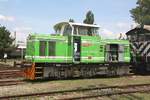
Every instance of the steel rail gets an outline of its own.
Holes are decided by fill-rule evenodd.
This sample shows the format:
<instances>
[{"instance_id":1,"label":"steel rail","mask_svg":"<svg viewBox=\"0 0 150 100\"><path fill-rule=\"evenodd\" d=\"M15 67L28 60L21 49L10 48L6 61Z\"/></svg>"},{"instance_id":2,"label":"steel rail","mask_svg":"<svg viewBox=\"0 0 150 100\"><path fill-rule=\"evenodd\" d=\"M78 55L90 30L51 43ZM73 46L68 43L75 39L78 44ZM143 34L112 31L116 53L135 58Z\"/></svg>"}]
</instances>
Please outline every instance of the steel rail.
<instances>
[{"instance_id":1,"label":"steel rail","mask_svg":"<svg viewBox=\"0 0 150 100\"><path fill-rule=\"evenodd\" d=\"M87 99L95 98L107 96L120 95L126 94L137 93L145 93L150 92L150 88L149 90L141 90L127 91L122 91L109 93L103 94L91 95L87 96L75 97L68 98L58 99L61 100L79 100L82 99L80 100Z\"/></svg>"},{"instance_id":2,"label":"steel rail","mask_svg":"<svg viewBox=\"0 0 150 100\"><path fill-rule=\"evenodd\" d=\"M17 98L35 96L48 96L52 95L50 96L62 94L63 95L65 93L81 92L85 92L95 90L110 89L121 89L132 88L145 86L150 87L150 84L135 84L137 85L132 85L118 86L108 86L102 87L88 88L77 89L69 90L58 91L44 92L38 93L24 94L17 95L5 96L1 96L0 99L6 99ZM111 95L119 94L117 95L121 94L119 95L123 94L132 93L139 92L143 92L145 91L137 90L136 91L132 91L124 92L126 91L122 92L115 93L105 94L100 94L92 97L104 96ZM75 97L77 98L76 99L81 98L87 98L85 97ZM146 91L144 92L150 91L150 89ZM73 99L75 99L76 98L72 98ZM91 97L93 96L88 96Z\"/></svg>"},{"instance_id":3,"label":"steel rail","mask_svg":"<svg viewBox=\"0 0 150 100\"><path fill-rule=\"evenodd\" d=\"M8 86L21 84L26 83L22 80L7 80L5 81L0 81L0 86Z\"/></svg>"}]
</instances>

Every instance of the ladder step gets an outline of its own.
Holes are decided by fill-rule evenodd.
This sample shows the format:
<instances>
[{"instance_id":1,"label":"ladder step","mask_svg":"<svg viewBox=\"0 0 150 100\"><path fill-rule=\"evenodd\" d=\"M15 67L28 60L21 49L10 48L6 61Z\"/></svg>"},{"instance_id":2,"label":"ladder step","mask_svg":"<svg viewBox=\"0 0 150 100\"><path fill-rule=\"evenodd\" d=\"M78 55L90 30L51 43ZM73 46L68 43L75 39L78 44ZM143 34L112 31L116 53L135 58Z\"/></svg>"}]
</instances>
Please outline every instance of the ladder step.
<instances>
[{"instance_id":1,"label":"ladder step","mask_svg":"<svg viewBox=\"0 0 150 100\"><path fill-rule=\"evenodd\" d=\"M43 77L35 77L35 79L43 79Z\"/></svg>"},{"instance_id":2,"label":"ladder step","mask_svg":"<svg viewBox=\"0 0 150 100\"><path fill-rule=\"evenodd\" d=\"M43 72L34 72L37 74L43 74Z\"/></svg>"},{"instance_id":3,"label":"ladder step","mask_svg":"<svg viewBox=\"0 0 150 100\"><path fill-rule=\"evenodd\" d=\"M43 67L34 67L37 69L43 69Z\"/></svg>"}]
</instances>

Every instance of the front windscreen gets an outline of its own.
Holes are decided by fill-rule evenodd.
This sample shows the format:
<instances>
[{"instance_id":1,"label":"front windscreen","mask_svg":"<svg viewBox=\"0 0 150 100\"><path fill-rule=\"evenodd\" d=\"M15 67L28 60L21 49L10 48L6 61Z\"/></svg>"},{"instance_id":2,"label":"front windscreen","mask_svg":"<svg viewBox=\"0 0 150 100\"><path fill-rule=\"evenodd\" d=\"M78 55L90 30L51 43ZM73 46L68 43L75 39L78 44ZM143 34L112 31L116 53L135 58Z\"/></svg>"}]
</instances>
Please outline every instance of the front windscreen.
<instances>
[{"instance_id":1,"label":"front windscreen","mask_svg":"<svg viewBox=\"0 0 150 100\"><path fill-rule=\"evenodd\" d=\"M79 28L78 26L78 34L81 35L93 36L97 36L98 34L98 28L92 27L84 27L80 26Z\"/></svg>"}]
</instances>

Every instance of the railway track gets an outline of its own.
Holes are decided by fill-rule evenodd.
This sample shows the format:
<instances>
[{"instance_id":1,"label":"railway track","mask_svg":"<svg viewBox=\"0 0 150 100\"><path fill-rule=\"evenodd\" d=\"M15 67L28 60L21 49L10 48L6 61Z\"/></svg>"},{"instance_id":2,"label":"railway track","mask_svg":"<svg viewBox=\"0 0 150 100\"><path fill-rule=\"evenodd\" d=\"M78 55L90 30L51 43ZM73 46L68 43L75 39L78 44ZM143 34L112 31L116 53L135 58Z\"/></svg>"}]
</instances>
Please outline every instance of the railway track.
<instances>
[{"instance_id":1,"label":"railway track","mask_svg":"<svg viewBox=\"0 0 150 100\"><path fill-rule=\"evenodd\" d=\"M0 86L7 86L16 85L22 84L26 83L22 80L1 80L0 82Z\"/></svg>"},{"instance_id":2,"label":"railway track","mask_svg":"<svg viewBox=\"0 0 150 100\"><path fill-rule=\"evenodd\" d=\"M3 65L0 69L0 86L8 86L22 84L25 82L23 81L15 78L19 78L23 77L23 71L21 69L13 67L5 67L7 66L3 67Z\"/></svg>"},{"instance_id":3,"label":"railway track","mask_svg":"<svg viewBox=\"0 0 150 100\"><path fill-rule=\"evenodd\" d=\"M45 96L50 96L58 99L59 100L72 100L83 99L96 98L106 96L118 95L134 93L139 93L150 92L150 84L140 84L138 85L133 85L117 86L109 86L101 87L87 88L83 88L71 90L58 91L46 92L37 93L25 94L17 95L5 96L1 96L0 99L10 99L14 98L15 99L25 97L42 96L40 97Z\"/></svg>"},{"instance_id":4,"label":"railway track","mask_svg":"<svg viewBox=\"0 0 150 100\"><path fill-rule=\"evenodd\" d=\"M6 73L15 72L13 73L17 72L20 72L20 70L1 70L0 73Z\"/></svg>"},{"instance_id":5,"label":"railway track","mask_svg":"<svg viewBox=\"0 0 150 100\"><path fill-rule=\"evenodd\" d=\"M23 77L23 71L19 70L14 70L10 69L12 70L0 70L0 79L12 78Z\"/></svg>"}]
</instances>

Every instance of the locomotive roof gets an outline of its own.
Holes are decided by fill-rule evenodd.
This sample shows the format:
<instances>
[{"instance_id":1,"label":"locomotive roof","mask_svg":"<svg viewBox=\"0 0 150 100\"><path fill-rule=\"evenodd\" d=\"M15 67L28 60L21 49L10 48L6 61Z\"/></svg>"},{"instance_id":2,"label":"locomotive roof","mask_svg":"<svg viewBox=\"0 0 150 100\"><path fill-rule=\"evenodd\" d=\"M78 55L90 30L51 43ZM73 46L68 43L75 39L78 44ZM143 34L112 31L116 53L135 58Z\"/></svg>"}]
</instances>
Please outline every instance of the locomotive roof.
<instances>
[{"instance_id":1,"label":"locomotive roof","mask_svg":"<svg viewBox=\"0 0 150 100\"><path fill-rule=\"evenodd\" d=\"M95 28L99 28L100 26L99 25L91 24L78 23L70 22L59 22L61 23L57 23L54 27L55 31L56 30L60 28L64 25L77 26L91 27Z\"/></svg>"},{"instance_id":2,"label":"locomotive roof","mask_svg":"<svg viewBox=\"0 0 150 100\"><path fill-rule=\"evenodd\" d=\"M144 28L150 31L150 25L144 25Z\"/></svg>"},{"instance_id":3,"label":"locomotive roof","mask_svg":"<svg viewBox=\"0 0 150 100\"><path fill-rule=\"evenodd\" d=\"M142 28L139 26L138 26L135 28L127 32L126 35L140 34L150 33L150 25L144 25L144 27Z\"/></svg>"}]
</instances>

